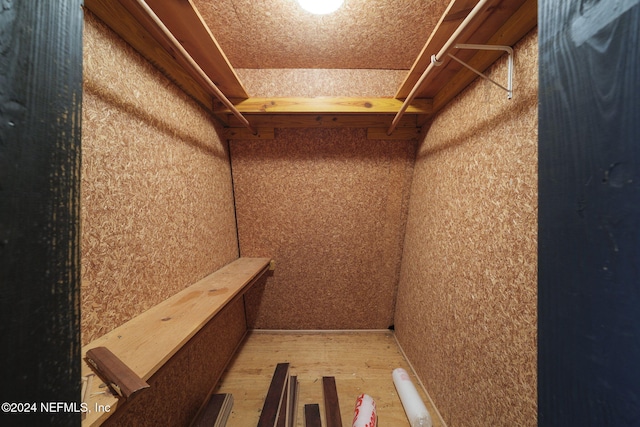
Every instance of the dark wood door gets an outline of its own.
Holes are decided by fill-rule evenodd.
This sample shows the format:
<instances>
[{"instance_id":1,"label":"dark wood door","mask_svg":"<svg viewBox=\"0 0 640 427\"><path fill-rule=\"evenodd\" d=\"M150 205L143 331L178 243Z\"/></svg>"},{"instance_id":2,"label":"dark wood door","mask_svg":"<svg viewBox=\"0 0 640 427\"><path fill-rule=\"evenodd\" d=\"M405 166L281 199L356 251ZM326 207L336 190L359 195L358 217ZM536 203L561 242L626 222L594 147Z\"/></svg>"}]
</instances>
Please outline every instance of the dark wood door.
<instances>
[{"instance_id":1,"label":"dark wood door","mask_svg":"<svg viewBox=\"0 0 640 427\"><path fill-rule=\"evenodd\" d=\"M539 282L539 426L640 426L640 0L539 0L539 15Z\"/></svg>"},{"instance_id":2,"label":"dark wood door","mask_svg":"<svg viewBox=\"0 0 640 427\"><path fill-rule=\"evenodd\" d=\"M14 406L3 404L0 425L61 426L80 425L80 355L79 294L80 284L79 251L79 178L82 87L82 12L80 0L31 0L27 1L1 1L0 6L0 305L0 348L2 353L1 400Z\"/></svg>"}]
</instances>

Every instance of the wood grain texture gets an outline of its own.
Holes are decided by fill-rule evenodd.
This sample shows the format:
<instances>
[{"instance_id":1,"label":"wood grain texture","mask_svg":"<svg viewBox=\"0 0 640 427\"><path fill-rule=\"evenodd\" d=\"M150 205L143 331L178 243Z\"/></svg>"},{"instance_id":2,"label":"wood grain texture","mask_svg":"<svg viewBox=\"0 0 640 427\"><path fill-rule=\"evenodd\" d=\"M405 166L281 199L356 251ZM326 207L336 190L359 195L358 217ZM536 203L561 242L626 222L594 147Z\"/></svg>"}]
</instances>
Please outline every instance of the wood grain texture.
<instances>
[{"instance_id":1,"label":"wood grain texture","mask_svg":"<svg viewBox=\"0 0 640 427\"><path fill-rule=\"evenodd\" d=\"M341 411L341 419L352 421L354 406L357 396L364 392L375 398L380 426L409 427L409 423L392 381L391 373L394 368L401 367L412 372L396 343L392 332L388 331L312 331L306 332L284 331L279 332L251 331L226 371L216 392L234 394L236 398L235 408L229 420L229 425L248 426L256 425L266 392L269 386L274 366L282 360L290 361L291 374L297 376L299 383L299 398L297 427L304 427L303 408L305 404L316 403L320 404L321 418L324 411L322 376L335 376ZM418 388L419 393L433 417L434 427L444 427L423 389ZM412 373L413 382L418 384Z\"/></svg>"},{"instance_id":2,"label":"wood grain texture","mask_svg":"<svg viewBox=\"0 0 640 427\"><path fill-rule=\"evenodd\" d=\"M388 327L392 321L412 167L415 146L413 142L366 140L366 129L277 129L276 139L269 141L234 140L230 143L241 253L245 255L268 253L277 263L277 268L263 286L256 286L247 296L248 323L257 328L318 329L362 328L377 329Z\"/></svg>"},{"instance_id":3,"label":"wood grain texture","mask_svg":"<svg viewBox=\"0 0 640 427\"><path fill-rule=\"evenodd\" d=\"M417 153L395 316L396 335L448 425L482 426L493 425L535 426L537 417L536 390L537 248L537 32L531 32L515 49L516 96L511 101L488 81L477 81L441 112L432 123ZM491 68L490 75L503 75L507 62L503 60Z\"/></svg>"},{"instance_id":4,"label":"wood grain texture","mask_svg":"<svg viewBox=\"0 0 640 427\"><path fill-rule=\"evenodd\" d=\"M160 70L168 76L186 92L206 108L211 109L213 100L210 94L205 91L200 82L192 77L178 62L154 37L150 32L137 22L136 18L119 2L103 0L86 0L85 6L92 17L97 17L137 51Z\"/></svg>"},{"instance_id":5,"label":"wood grain texture","mask_svg":"<svg viewBox=\"0 0 640 427\"><path fill-rule=\"evenodd\" d=\"M341 417L335 377L329 376L322 377L325 417L326 427L342 427L342 421Z\"/></svg>"},{"instance_id":6,"label":"wood grain texture","mask_svg":"<svg viewBox=\"0 0 640 427\"><path fill-rule=\"evenodd\" d=\"M286 414L286 406L288 402L288 396L287 391L289 375L289 363L283 362L276 365L264 402L257 426L260 427L275 427L278 420L278 416L282 412Z\"/></svg>"},{"instance_id":7,"label":"wood grain texture","mask_svg":"<svg viewBox=\"0 0 640 427\"><path fill-rule=\"evenodd\" d=\"M229 394L213 394L205 405L203 409L196 417L189 427L222 427L226 426L227 421L232 409L233 403L233 395Z\"/></svg>"},{"instance_id":8,"label":"wood grain texture","mask_svg":"<svg viewBox=\"0 0 640 427\"><path fill-rule=\"evenodd\" d=\"M235 107L242 113L290 114L392 114L398 111L402 105L402 101L393 98L371 97L347 97L343 96L329 97L318 97L305 98L299 97L282 97L274 98L254 97L244 100L234 102ZM431 100L423 99L416 99L406 110L406 114L429 114L431 110ZM216 114L229 114L230 110L221 104L213 109Z\"/></svg>"},{"instance_id":9,"label":"wood grain texture","mask_svg":"<svg viewBox=\"0 0 640 427\"><path fill-rule=\"evenodd\" d=\"M488 3L485 7L462 31L454 43L484 44L489 42L506 44L511 45L515 43L536 26L537 0L495 0ZM470 11L478 2L467 0L453 0L436 28L396 94L396 98L406 98L411 90L431 61L431 56L437 54L455 32L462 21L466 18ZM447 57L439 57L443 65L433 68L417 93L417 98L434 98L438 93L460 70L464 70L463 66ZM494 61L500 56L493 52L480 52L452 49L449 51L461 60L467 62L474 57L484 57ZM516 19L517 25L503 26L526 2L528 6L526 15L531 19ZM460 92L466 85L460 85L457 89L456 94ZM476 75L472 74L467 84L475 79ZM486 61L481 71L492 63Z\"/></svg>"},{"instance_id":10,"label":"wood grain texture","mask_svg":"<svg viewBox=\"0 0 640 427\"><path fill-rule=\"evenodd\" d=\"M128 399L133 398L135 394L149 387L149 385L143 380L106 347L95 347L86 352L86 360L94 370L117 394ZM90 394L94 390L89 390Z\"/></svg>"},{"instance_id":11,"label":"wood grain texture","mask_svg":"<svg viewBox=\"0 0 640 427\"><path fill-rule=\"evenodd\" d=\"M96 347L108 347L129 368L140 377L147 380L160 369L225 307L231 304L268 269L269 258L240 258L146 311L83 347L83 354ZM90 393L97 396L93 403L115 407L116 403L108 394L101 395L98 383ZM88 414L86 421L90 424L111 414L94 412ZM82 367L83 376L92 373L91 367L85 363Z\"/></svg>"},{"instance_id":12,"label":"wood grain texture","mask_svg":"<svg viewBox=\"0 0 640 427\"><path fill-rule=\"evenodd\" d=\"M540 80L539 330L538 336L539 426L582 425L632 426L640 424L640 309L640 245L640 103L640 2L565 1L560 3L546 0L540 2Z\"/></svg>"},{"instance_id":13,"label":"wood grain texture","mask_svg":"<svg viewBox=\"0 0 640 427\"><path fill-rule=\"evenodd\" d=\"M236 351L246 332L246 326L244 322L244 309L241 299L227 306L215 317L158 371L148 381L151 388L134 400L119 405L118 409L103 425L108 426L154 426L183 427L189 425L218 382L225 368Z\"/></svg>"},{"instance_id":14,"label":"wood grain texture","mask_svg":"<svg viewBox=\"0 0 640 427\"><path fill-rule=\"evenodd\" d=\"M215 38L210 29L203 20L199 12L192 1L181 1L145 0L172 33L186 49L194 60L221 91L229 98L246 98L248 95L237 75ZM167 47L170 52L174 49L171 45Z\"/></svg>"},{"instance_id":15,"label":"wood grain texture","mask_svg":"<svg viewBox=\"0 0 640 427\"><path fill-rule=\"evenodd\" d=\"M2 354L2 390L0 396L3 402L32 402L38 409L30 414L20 412L0 414L2 425L55 425L78 426L82 415L78 412L41 412L40 402L66 402L80 404L79 337L80 259L80 193L82 78L82 24L81 1L62 2L4 2L0 9L0 155L0 344Z\"/></svg>"},{"instance_id":16,"label":"wood grain texture","mask_svg":"<svg viewBox=\"0 0 640 427\"><path fill-rule=\"evenodd\" d=\"M104 334L237 258L237 246L231 177L226 143L221 141L209 115L94 17L86 11L84 33L84 90L82 156L82 309L82 339L85 344Z\"/></svg>"},{"instance_id":17,"label":"wood grain texture","mask_svg":"<svg viewBox=\"0 0 640 427\"><path fill-rule=\"evenodd\" d=\"M319 404L304 404L304 411L305 427L322 427Z\"/></svg>"}]
</instances>

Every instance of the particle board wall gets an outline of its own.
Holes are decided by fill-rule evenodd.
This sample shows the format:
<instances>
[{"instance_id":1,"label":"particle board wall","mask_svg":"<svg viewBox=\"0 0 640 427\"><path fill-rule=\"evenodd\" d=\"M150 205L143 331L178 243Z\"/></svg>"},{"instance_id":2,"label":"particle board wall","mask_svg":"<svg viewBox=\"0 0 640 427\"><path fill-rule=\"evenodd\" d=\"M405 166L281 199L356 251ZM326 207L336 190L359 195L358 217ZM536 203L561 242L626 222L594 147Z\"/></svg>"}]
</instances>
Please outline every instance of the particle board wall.
<instances>
[{"instance_id":1,"label":"particle board wall","mask_svg":"<svg viewBox=\"0 0 640 427\"><path fill-rule=\"evenodd\" d=\"M408 196L415 150L415 142L367 140L366 129L276 129L275 140L231 140L231 154L241 256L271 255L277 264L274 274L261 285L253 288L246 296L248 322L254 328L297 329L338 329L387 328L392 321L408 201Z\"/></svg>"},{"instance_id":2,"label":"particle board wall","mask_svg":"<svg viewBox=\"0 0 640 427\"><path fill-rule=\"evenodd\" d=\"M82 230L82 343L86 344L238 257L238 253L230 168L226 143L221 141L209 115L86 10L84 36L84 98L83 103L81 208Z\"/></svg>"},{"instance_id":3,"label":"particle board wall","mask_svg":"<svg viewBox=\"0 0 640 427\"><path fill-rule=\"evenodd\" d=\"M393 97L406 76L407 70L340 69L238 69L237 72L247 91L251 96L272 97L286 97L295 95L303 97L326 96L342 96L365 97L370 96ZM286 81L286 85L281 83Z\"/></svg>"},{"instance_id":4,"label":"particle board wall","mask_svg":"<svg viewBox=\"0 0 640 427\"><path fill-rule=\"evenodd\" d=\"M436 117L417 151L395 319L397 336L447 424L451 426L535 426L537 422L536 391L537 249L537 34L535 30L515 47L514 99L508 102L504 92L483 80L478 80ZM491 69L491 77L499 81L506 79L506 62L504 58Z\"/></svg>"}]
</instances>

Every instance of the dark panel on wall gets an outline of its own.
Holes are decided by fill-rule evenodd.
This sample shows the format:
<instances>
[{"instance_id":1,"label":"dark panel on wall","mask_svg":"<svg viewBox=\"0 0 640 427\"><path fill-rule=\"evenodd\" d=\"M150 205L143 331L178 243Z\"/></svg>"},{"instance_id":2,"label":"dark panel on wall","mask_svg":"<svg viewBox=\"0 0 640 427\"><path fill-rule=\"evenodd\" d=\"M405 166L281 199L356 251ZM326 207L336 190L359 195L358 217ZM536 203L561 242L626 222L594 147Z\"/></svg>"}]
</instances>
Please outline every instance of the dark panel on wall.
<instances>
[{"instance_id":1,"label":"dark panel on wall","mask_svg":"<svg viewBox=\"0 0 640 427\"><path fill-rule=\"evenodd\" d=\"M539 239L539 426L640 426L640 216L640 106L637 96L640 91L640 3L636 0L615 1L593 0L541 0L540 5Z\"/></svg>"},{"instance_id":2,"label":"dark panel on wall","mask_svg":"<svg viewBox=\"0 0 640 427\"><path fill-rule=\"evenodd\" d=\"M0 337L2 352L2 402L37 404L28 408L37 414L7 413L7 409L24 412L23 406L3 407L0 425L80 426L80 413L70 406L58 412L44 412L40 404L46 402L62 402L79 405L80 390L79 327L79 196L80 128L82 88L82 20L81 1L12 2L3 0L0 10L0 311Z\"/></svg>"}]
</instances>

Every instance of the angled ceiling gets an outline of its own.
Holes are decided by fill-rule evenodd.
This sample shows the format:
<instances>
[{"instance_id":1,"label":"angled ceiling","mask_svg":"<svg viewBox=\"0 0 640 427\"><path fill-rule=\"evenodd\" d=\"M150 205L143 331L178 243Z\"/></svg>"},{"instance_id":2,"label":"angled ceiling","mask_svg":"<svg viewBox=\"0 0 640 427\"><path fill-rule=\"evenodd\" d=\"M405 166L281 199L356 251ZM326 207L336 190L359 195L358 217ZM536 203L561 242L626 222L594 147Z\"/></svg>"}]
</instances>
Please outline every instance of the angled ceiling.
<instances>
[{"instance_id":1,"label":"angled ceiling","mask_svg":"<svg viewBox=\"0 0 640 427\"><path fill-rule=\"evenodd\" d=\"M451 0L347 0L338 11L328 15L313 15L301 9L296 0L192 0L234 68L300 68L409 70Z\"/></svg>"}]
</instances>

